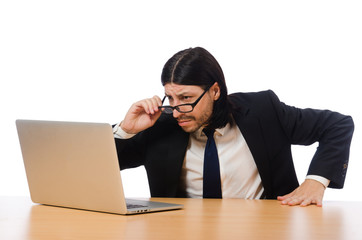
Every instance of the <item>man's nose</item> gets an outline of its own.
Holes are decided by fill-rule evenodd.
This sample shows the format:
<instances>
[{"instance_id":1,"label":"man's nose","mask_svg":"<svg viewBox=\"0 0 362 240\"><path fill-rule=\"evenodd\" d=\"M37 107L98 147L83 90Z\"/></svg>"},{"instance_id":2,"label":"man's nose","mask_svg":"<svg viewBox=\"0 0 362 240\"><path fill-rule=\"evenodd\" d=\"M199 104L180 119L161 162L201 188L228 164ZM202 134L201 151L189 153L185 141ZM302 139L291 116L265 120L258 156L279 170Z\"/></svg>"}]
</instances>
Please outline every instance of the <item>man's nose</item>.
<instances>
[{"instance_id":1,"label":"man's nose","mask_svg":"<svg viewBox=\"0 0 362 240\"><path fill-rule=\"evenodd\" d=\"M173 116L174 118L178 118L181 114L180 112L175 109L173 109Z\"/></svg>"}]
</instances>

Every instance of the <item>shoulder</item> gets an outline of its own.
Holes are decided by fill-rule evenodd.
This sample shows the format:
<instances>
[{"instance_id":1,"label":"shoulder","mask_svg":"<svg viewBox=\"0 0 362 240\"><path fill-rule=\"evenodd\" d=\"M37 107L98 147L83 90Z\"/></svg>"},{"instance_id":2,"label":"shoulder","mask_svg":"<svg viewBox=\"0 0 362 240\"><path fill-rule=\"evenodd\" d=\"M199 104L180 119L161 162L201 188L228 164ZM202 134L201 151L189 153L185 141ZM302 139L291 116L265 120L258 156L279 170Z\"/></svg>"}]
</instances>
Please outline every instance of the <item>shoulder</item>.
<instances>
[{"instance_id":1,"label":"shoulder","mask_svg":"<svg viewBox=\"0 0 362 240\"><path fill-rule=\"evenodd\" d=\"M245 111L250 108L263 109L272 105L280 102L279 99L275 93L271 90L264 90L266 91L252 92L243 92L233 93L228 96L228 100L234 110L238 110L242 109Z\"/></svg>"},{"instance_id":2,"label":"shoulder","mask_svg":"<svg viewBox=\"0 0 362 240\"><path fill-rule=\"evenodd\" d=\"M236 103L241 102L248 102L252 103L269 99L273 98L277 98L277 95L271 90L264 90L266 91L252 92L241 92L233 93L228 96L230 102Z\"/></svg>"}]
</instances>

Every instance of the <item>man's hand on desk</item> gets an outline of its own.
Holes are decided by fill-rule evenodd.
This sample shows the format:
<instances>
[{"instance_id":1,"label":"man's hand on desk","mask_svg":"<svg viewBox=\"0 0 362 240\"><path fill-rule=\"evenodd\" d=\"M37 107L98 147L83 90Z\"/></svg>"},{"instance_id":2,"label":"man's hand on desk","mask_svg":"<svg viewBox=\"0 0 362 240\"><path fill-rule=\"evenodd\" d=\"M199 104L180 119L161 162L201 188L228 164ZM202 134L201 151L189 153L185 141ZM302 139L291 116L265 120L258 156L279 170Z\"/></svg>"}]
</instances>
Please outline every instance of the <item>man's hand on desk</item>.
<instances>
[{"instance_id":1,"label":"man's hand on desk","mask_svg":"<svg viewBox=\"0 0 362 240\"><path fill-rule=\"evenodd\" d=\"M286 205L295 206L293 205L307 206L312 204L316 204L317 206L321 207L325 189L325 186L319 182L315 180L310 179L306 179L301 185L292 192L283 196L278 196L277 200L281 201L281 204Z\"/></svg>"}]
</instances>

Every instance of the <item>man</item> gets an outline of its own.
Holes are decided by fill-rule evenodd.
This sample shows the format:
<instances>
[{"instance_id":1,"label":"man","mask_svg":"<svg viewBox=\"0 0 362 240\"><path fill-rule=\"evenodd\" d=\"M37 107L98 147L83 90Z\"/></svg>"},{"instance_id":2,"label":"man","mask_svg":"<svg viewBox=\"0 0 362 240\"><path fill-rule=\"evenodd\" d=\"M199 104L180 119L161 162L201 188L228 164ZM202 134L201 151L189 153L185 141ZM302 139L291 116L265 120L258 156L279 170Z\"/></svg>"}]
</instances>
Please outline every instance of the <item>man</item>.
<instances>
[{"instance_id":1,"label":"man","mask_svg":"<svg viewBox=\"0 0 362 240\"><path fill-rule=\"evenodd\" d=\"M167 61L162 72L161 80L165 90L165 98L156 96L133 103L122 122L114 127L115 138L121 169L130 168L144 165L148 175L151 197L212 197L221 198L278 199L282 204L306 206L312 204L321 206L324 193L326 187L337 188L343 187L348 164L349 151L354 125L351 117L327 110L300 109L283 104L272 91L253 93L239 93L228 95L223 72L215 58L205 49L198 47L180 51ZM319 141L319 146L312 160L305 181L299 185L294 168L291 151L291 144L309 145ZM213 152L212 157L204 155L204 151ZM208 162L214 162L211 171L207 166ZM209 191L217 191L209 196ZM167 99L169 105L163 105ZM205 135L211 129L211 134Z\"/></svg>"}]
</instances>

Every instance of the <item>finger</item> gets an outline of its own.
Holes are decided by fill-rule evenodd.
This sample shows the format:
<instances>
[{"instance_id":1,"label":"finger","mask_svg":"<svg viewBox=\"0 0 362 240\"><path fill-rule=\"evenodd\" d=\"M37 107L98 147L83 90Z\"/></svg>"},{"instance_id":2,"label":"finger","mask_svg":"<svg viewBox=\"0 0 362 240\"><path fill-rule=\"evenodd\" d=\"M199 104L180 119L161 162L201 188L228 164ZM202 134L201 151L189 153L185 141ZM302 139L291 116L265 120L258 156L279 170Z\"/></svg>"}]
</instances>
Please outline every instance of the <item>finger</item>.
<instances>
[{"instance_id":1,"label":"finger","mask_svg":"<svg viewBox=\"0 0 362 240\"><path fill-rule=\"evenodd\" d=\"M320 199L306 199L299 205L304 206L315 205L319 207L322 207L322 200Z\"/></svg>"},{"instance_id":2,"label":"finger","mask_svg":"<svg viewBox=\"0 0 362 240\"><path fill-rule=\"evenodd\" d=\"M277 199L281 201L282 201L291 197L294 195L294 191L290 193L282 196L278 196Z\"/></svg>"},{"instance_id":3,"label":"finger","mask_svg":"<svg viewBox=\"0 0 362 240\"><path fill-rule=\"evenodd\" d=\"M156 95L152 98L151 99L153 106L153 110L156 112L160 111L159 110L159 106L162 106L162 100Z\"/></svg>"},{"instance_id":4,"label":"finger","mask_svg":"<svg viewBox=\"0 0 362 240\"><path fill-rule=\"evenodd\" d=\"M162 106L162 100L159 96L155 95L153 98L156 100L157 104L157 106Z\"/></svg>"},{"instance_id":5,"label":"finger","mask_svg":"<svg viewBox=\"0 0 362 240\"><path fill-rule=\"evenodd\" d=\"M303 200L300 204L300 206L304 207L310 205L314 203L314 201L310 199L307 199Z\"/></svg>"},{"instance_id":6,"label":"finger","mask_svg":"<svg viewBox=\"0 0 362 240\"><path fill-rule=\"evenodd\" d=\"M282 201L286 199L287 198L288 198L289 193L288 195L280 196L277 197L277 200Z\"/></svg>"},{"instance_id":7,"label":"finger","mask_svg":"<svg viewBox=\"0 0 362 240\"><path fill-rule=\"evenodd\" d=\"M317 200L316 204L318 207L322 207L322 199L318 199L320 200Z\"/></svg>"},{"instance_id":8,"label":"finger","mask_svg":"<svg viewBox=\"0 0 362 240\"><path fill-rule=\"evenodd\" d=\"M300 204L303 200L303 198L299 197L296 195L292 193L290 194L287 195L289 196L282 196L285 197L281 202L282 205L287 205L292 206Z\"/></svg>"},{"instance_id":9,"label":"finger","mask_svg":"<svg viewBox=\"0 0 362 240\"><path fill-rule=\"evenodd\" d=\"M300 205L302 203L302 199L300 198L293 198L291 199L286 203L290 206Z\"/></svg>"},{"instance_id":10,"label":"finger","mask_svg":"<svg viewBox=\"0 0 362 240\"><path fill-rule=\"evenodd\" d=\"M284 196L279 199L280 200L282 205L288 205L288 203L293 199L289 197L287 198Z\"/></svg>"},{"instance_id":11,"label":"finger","mask_svg":"<svg viewBox=\"0 0 362 240\"><path fill-rule=\"evenodd\" d=\"M162 101L159 97L155 95L154 97L147 99L146 98L147 109L147 113L150 114L154 114L159 111L159 108L158 107L162 105Z\"/></svg>"},{"instance_id":12,"label":"finger","mask_svg":"<svg viewBox=\"0 0 362 240\"><path fill-rule=\"evenodd\" d=\"M312 200L310 204L314 204L319 207L322 207L322 199L314 199L316 200Z\"/></svg>"},{"instance_id":13,"label":"finger","mask_svg":"<svg viewBox=\"0 0 362 240\"><path fill-rule=\"evenodd\" d=\"M147 114L154 114L155 112L155 103L156 101L154 99L150 98L148 99L144 99L141 103L142 106L144 110Z\"/></svg>"}]
</instances>

